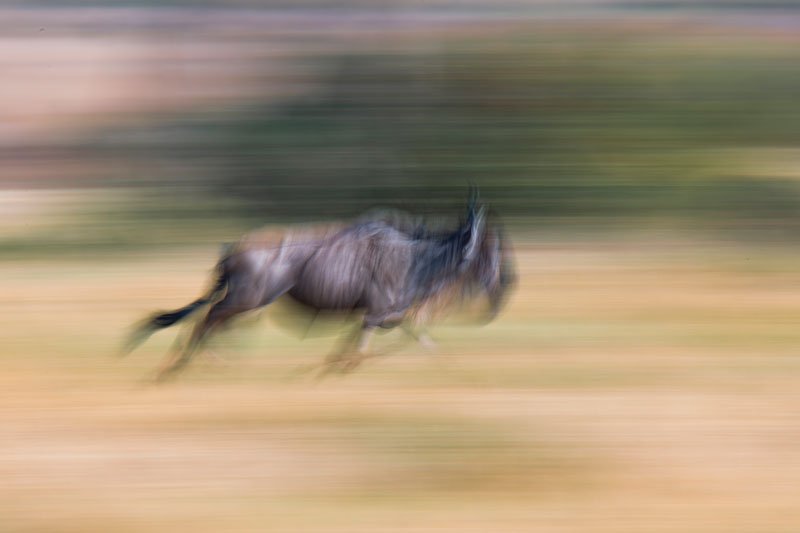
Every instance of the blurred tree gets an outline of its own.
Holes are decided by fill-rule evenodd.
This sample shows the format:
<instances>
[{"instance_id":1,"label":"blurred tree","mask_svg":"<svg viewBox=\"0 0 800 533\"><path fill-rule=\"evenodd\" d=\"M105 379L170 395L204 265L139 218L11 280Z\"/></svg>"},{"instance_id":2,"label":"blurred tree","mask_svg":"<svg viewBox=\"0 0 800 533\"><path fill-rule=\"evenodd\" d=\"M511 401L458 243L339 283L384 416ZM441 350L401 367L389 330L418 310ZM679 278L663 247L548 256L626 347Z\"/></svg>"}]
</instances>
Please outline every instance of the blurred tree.
<instances>
[{"instance_id":1,"label":"blurred tree","mask_svg":"<svg viewBox=\"0 0 800 533\"><path fill-rule=\"evenodd\" d=\"M316 58L312 69L322 77L317 88L281 105L252 104L160 122L157 134L137 147L142 158L161 160L170 173L167 182L235 201L236 212L262 219L312 218L354 215L378 203L434 211L460 202L468 182L477 182L503 214L525 220L554 216L608 218L653 216L679 218L764 217L798 205L797 186L730 172L726 150L795 145L800 139L800 114L792 103L800 88L800 71L789 67L800 54L773 47L730 50L715 46L690 51L669 36L638 31L558 31L539 28L539 32L485 42L452 41L431 52L372 52ZM123 151L135 145L122 143Z\"/></svg>"}]
</instances>

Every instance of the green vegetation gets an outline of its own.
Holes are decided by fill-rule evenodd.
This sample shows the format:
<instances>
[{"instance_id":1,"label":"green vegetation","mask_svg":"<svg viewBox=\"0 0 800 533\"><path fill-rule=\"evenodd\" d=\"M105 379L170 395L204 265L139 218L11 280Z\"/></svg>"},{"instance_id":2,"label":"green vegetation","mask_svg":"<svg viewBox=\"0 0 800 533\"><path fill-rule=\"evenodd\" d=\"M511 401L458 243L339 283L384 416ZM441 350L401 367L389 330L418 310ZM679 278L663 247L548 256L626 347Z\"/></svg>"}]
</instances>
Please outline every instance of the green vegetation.
<instances>
[{"instance_id":1,"label":"green vegetation","mask_svg":"<svg viewBox=\"0 0 800 533\"><path fill-rule=\"evenodd\" d=\"M294 97L245 100L148 117L85 131L64 151L82 159L110 162L111 173L101 187L114 187L122 200L109 208L99 203L84 207L81 217L63 221L59 229L2 240L1 249L16 254L28 249L64 250L78 244L97 251L135 246L230 239L243 229L265 223L322 220L356 215L375 205L388 205L430 214L458 215L468 182L478 183L492 206L513 227L566 230L676 230L758 241L796 242L800 226L795 214L800 206L800 112L795 100L800 91L800 49L792 33L774 31L754 18L742 22L695 20L696 24L676 25L653 18L598 19L586 24L563 20L550 24L531 18L503 32L481 29L421 36L415 44L382 37L369 47L354 44L292 55L281 67L266 63L253 77L298 79ZM626 15L639 12L604 3Z\"/></svg>"},{"instance_id":2,"label":"green vegetation","mask_svg":"<svg viewBox=\"0 0 800 533\"><path fill-rule=\"evenodd\" d=\"M792 216L800 199L796 176L769 174L775 149L793 149L800 140L800 117L795 98L800 92L799 47L757 39L757 34L731 38L704 34L701 30L673 33L669 27L622 31L601 27L591 31L533 25L526 31L489 40L454 38L428 53L396 51L337 55L306 60L320 76L319 88L278 105L253 103L221 111L174 117L151 126L152 142L127 143L124 131L104 146L118 154L185 162L179 171L165 177L176 197L188 193L230 199L233 213L263 220L309 219L355 214L375 204L392 204L432 212L456 205L469 181L478 183L499 213L522 224L551 219L629 220L666 219L709 228L757 229L762 226L792 235L798 227Z\"/></svg>"}]
</instances>

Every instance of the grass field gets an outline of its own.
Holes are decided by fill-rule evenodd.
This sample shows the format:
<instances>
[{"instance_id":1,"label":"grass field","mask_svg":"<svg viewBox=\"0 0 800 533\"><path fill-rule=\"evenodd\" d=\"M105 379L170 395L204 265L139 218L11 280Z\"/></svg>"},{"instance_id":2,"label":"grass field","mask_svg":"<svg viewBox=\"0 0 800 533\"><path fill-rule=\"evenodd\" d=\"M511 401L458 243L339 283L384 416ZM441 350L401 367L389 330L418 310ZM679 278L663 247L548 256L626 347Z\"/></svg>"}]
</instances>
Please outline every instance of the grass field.
<instances>
[{"instance_id":1,"label":"grass field","mask_svg":"<svg viewBox=\"0 0 800 533\"><path fill-rule=\"evenodd\" d=\"M163 332L126 360L114 356L126 328L148 311L182 305L202 290L215 250L199 249L121 256L113 260L17 261L0 266L0 332L5 370L0 374L0 531L118 532L137 531L322 531L345 532L412 531L504 532L559 531L639 532L646 531L792 532L800 529L800 393L797 386L800 296L796 253L699 242L573 244L530 244L519 247L520 286L500 320L483 328L450 322L432 330L440 346L434 355L408 343L390 356L373 359L355 374L318 381L293 374L298 367L321 360L335 339L318 335L302 342L267 319L249 321L217 338L213 349L228 360L225 364L201 356L177 382L156 387L147 381L176 335ZM394 331L376 339L377 350L403 340Z\"/></svg>"}]
</instances>

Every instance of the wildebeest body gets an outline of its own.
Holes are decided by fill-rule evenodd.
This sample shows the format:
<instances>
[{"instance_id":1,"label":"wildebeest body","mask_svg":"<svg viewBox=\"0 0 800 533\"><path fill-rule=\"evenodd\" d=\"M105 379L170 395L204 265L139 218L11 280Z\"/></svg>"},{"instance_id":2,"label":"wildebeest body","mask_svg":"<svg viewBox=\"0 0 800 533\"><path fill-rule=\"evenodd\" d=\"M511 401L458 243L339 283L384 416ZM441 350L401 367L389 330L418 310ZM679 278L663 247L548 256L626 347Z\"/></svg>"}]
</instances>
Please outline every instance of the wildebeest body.
<instances>
[{"instance_id":1,"label":"wildebeest body","mask_svg":"<svg viewBox=\"0 0 800 533\"><path fill-rule=\"evenodd\" d=\"M437 286L458 275L460 266L459 236L433 241L416 240L386 224L374 222L343 229L331 235L303 240L303 235L288 234L281 245L274 247L246 243L223 260L223 274L228 279L229 293L234 292L237 301L245 300L247 306L264 306L285 293L301 303L317 310L365 310L365 325L369 327L389 325L384 322L399 320L410 305L435 290Z\"/></svg>"},{"instance_id":2,"label":"wildebeest body","mask_svg":"<svg viewBox=\"0 0 800 533\"><path fill-rule=\"evenodd\" d=\"M395 229L379 225L347 229L334 236L322 246L318 247L298 271L298 283L289 291L291 296L302 303L321 310L346 310L364 308L373 315L393 312L407 305L403 289L416 245Z\"/></svg>"},{"instance_id":3,"label":"wildebeest body","mask_svg":"<svg viewBox=\"0 0 800 533\"><path fill-rule=\"evenodd\" d=\"M185 348L162 372L161 377L174 373L188 362L200 342L213 330L238 314L265 306L286 294L297 301L319 311L364 311L358 353L364 350L370 332L377 327L392 327L402 322L412 308L429 299L460 278L473 279L477 274L478 256L487 250L484 209L477 210L472 199L466 221L454 231L438 235L425 235L423 230L410 235L383 221L361 221L349 226L295 230L266 238L248 235L227 251L217 265L218 282L208 295L179 310L160 314L149 320L139 332L138 341L159 328L172 325L205 304L212 303L209 313L198 324Z\"/></svg>"}]
</instances>

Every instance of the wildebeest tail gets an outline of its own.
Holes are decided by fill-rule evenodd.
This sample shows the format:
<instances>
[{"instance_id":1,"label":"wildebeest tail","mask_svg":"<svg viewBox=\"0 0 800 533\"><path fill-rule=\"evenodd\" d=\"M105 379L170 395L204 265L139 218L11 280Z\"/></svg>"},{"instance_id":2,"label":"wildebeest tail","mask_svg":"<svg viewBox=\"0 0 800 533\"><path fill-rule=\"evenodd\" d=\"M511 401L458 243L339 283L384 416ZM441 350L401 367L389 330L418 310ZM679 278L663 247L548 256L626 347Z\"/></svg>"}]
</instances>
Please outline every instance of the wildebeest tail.
<instances>
[{"instance_id":1,"label":"wildebeest tail","mask_svg":"<svg viewBox=\"0 0 800 533\"><path fill-rule=\"evenodd\" d=\"M129 336L122 350L123 355L131 352L158 330L169 327L181 321L195 312L202 307L219 299L226 289L228 281L224 268L224 262L220 262L217 268L217 276L215 284L207 294L200 298L179 309L158 313L142 321Z\"/></svg>"}]
</instances>

